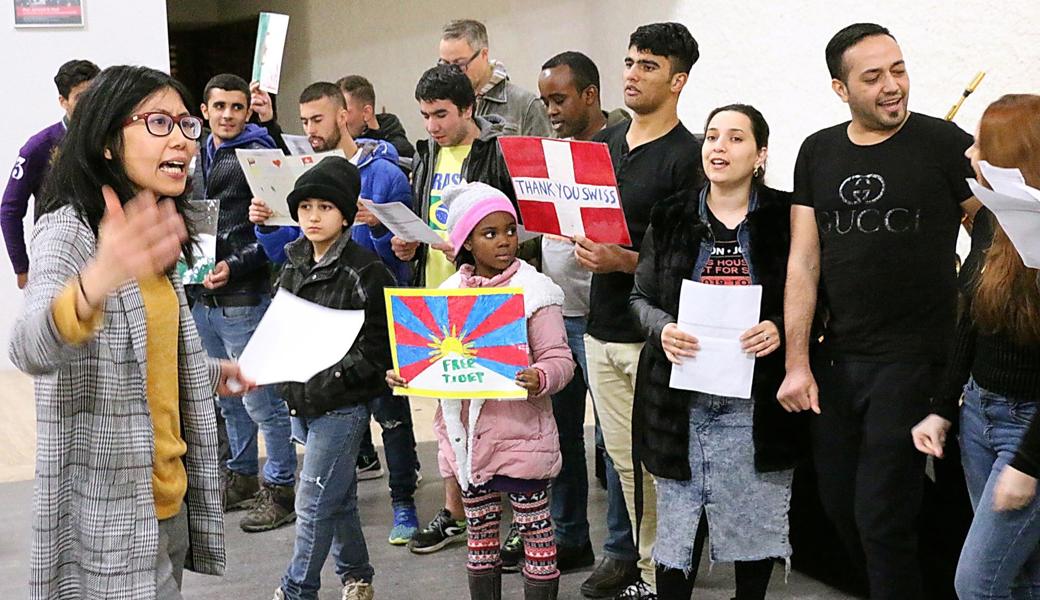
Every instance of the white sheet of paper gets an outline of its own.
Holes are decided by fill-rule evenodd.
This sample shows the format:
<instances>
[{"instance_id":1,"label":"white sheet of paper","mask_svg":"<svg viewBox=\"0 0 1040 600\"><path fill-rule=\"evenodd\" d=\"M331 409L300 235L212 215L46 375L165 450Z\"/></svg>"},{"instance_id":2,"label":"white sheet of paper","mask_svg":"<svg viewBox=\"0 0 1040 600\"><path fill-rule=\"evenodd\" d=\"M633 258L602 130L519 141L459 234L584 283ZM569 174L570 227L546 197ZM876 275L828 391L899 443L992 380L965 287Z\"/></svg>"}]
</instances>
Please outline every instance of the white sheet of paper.
<instances>
[{"instance_id":1,"label":"white sheet of paper","mask_svg":"<svg viewBox=\"0 0 1040 600\"><path fill-rule=\"evenodd\" d=\"M283 134L281 136L292 155L306 155L315 154L315 152L309 141L307 136L303 135Z\"/></svg>"},{"instance_id":2,"label":"white sheet of paper","mask_svg":"<svg viewBox=\"0 0 1040 600\"><path fill-rule=\"evenodd\" d=\"M279 289L238 360L243 375L261 385L290 381L305 382L318 373L335 364L347 354L359 334L364 322L364 310L335 310L302 299L284 290Z\"/></svg>"},{"instance_id":3,"label":"white sheet of paper","mask_svg":"<svg viewBox=\"0 0 1040 600\"><path fill-rule=\"evenodd\" d=\"M441 237L425 223L407 206L399 202L390 202L382 204L377 204L367 199L361 199L362 204L368 208L383 225L398 237L406 241L417 241L431 245L442 243L446 241Z\"/></svg>"},{"instance_id":4,"label":"white sheet of paper","mask_svg":"<svg viewBox=\"0 0 1040 600\"><path fill-rule=\"evenodd\" d=\"M254 55L252 79L259 82L261 89L273 94L278 94L281 65L286 41L289 19L288 15L275 13L261 12L259 17L257 38Z\"/></svg>"},{"instance_id":5,"label":"white sheet of paper","mask_svg":"<svg viewBox=\"0 0 1040 600\"><path fill-rule=\"evenodd\" d=\"M701 348L695 357L683 359L680 365L673 365L669 384L671 388L696 391L725 397L750 398L755 362L755 357L744 352L741 348L740 336L748 329L758 324L759 320L762 289L759 285L742 286L710 285L684 280L681 287L679 312L677 323L679 329L696 337Z\"/></svg>"},{"instance_id":6,"label":"white sheet of paper","mask_svg":"<svg viewBox=\"0 0 1040 600\"><path fill-rule=\"evenodd\" d=\"M271 226L298 225L289 215L287 197L291 193L298 177L328 156L345 157L343 151L338 149L333 151L315 154L286 156L279 149L262 149L258 150L236 149L235 152L254 197L262 199L275 214L264 223Z\"/></svg>"},{"instance_id":7,"label":"white sheet of paper","mask_svg":"<svg viewBox=\"0 0 1040 600\"><path fill-rule=\"evenodd\" d=\"M1015 185L1004 181L1003 192L997 192L983 186L974 179L967 179L968 183L973 193L994 215L1011 240L1026 266L1032 268L1040 268L1040 198L1033 197L1024 184ZM988 173L984 173L988 181L992 182Z\"/></svg>"}]
</instances>

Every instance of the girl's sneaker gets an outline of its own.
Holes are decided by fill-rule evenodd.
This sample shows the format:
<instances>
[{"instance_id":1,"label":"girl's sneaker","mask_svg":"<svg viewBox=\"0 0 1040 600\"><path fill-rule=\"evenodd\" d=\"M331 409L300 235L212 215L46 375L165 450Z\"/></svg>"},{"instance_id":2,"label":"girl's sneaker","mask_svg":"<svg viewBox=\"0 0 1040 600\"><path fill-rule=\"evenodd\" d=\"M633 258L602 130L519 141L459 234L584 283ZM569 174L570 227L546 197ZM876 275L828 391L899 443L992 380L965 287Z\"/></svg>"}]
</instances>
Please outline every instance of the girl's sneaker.
<instances>
[{"instance_id":1,"label":"girl's sneaker","mask_svg":"<svg viewBox=\"0 0 1040 600\"><path fill-rule=\"evenodd\" d=\"M407 506L394 507L394 523L388 540L391 545L399 546L408 544L412 539L418 530L419 524L417 519L416 508L412 505L405 505Z\"/></svg>"},{"instance_id":2,"label":"girl's sneaker","mask_svg":"<svg viewBox=\"0 0 1040 600\"><path fill-rule=\"evenodd\" d=\"M425 529L415 533L412 539L408 544L408 548L414 553L421 554L433 553L451 544L465 542L467 538L466 521L453 519L449 511L444 507L434 518Z\"/></svg>"}]
</instances>

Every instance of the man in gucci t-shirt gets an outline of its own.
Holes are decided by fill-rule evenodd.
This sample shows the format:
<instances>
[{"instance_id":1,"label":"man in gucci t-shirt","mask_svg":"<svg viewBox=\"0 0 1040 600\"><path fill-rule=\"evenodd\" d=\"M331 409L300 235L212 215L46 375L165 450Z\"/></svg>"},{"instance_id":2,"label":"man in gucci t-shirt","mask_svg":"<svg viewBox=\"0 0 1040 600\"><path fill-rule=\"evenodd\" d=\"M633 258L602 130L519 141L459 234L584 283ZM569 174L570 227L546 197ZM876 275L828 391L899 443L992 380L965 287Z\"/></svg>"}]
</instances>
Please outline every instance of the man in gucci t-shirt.
<instances>
[{"instance_id":1,"label":"man in gucci t-shirt","mask_svg":"<svg viewBox=\"0 0 1040 600\"><path fill-rule=\"evenodd\" d=\"M953 124L906 110L910 83L900 48L886 28L871 24L854 24L840 31L828 44L826 54L834 91L850 106L851 121L819 131L804 141L796 165L791 247L785 301L787 376L777 397L788 411L813 410L813 448L823 506L855 559L866 566L872 599L914 599L923 597L917 546L917 523L924 487L924 455L915 450L909 430L929 412L929 396L953 330L956 301L955 246L962 212L978 207L964 178L974 176L964 152L973 139ZM825 316L823 342L810 368L810 328L818 291Z\"/></svg>"}]
</instances>

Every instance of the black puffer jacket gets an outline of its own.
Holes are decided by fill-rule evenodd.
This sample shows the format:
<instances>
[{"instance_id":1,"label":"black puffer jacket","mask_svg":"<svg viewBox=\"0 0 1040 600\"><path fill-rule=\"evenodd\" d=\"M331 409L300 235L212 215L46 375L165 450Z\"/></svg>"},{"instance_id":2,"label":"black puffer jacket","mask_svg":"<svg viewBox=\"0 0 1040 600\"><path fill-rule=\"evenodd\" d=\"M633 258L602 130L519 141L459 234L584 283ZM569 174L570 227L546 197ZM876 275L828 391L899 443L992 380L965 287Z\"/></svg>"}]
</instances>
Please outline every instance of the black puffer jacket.
<instances>
[{"instance_id":1,"label":"black puffer jacket","mask_svg":"<svg viewBox=\"0 0 1040 600\"><path fill-rule=\"evenodd\" d=\"M651 223L642 246L632 294L632 306L648 338L641 355L636 382L633 433L638 456L652 474L670 479L689 480L691 475L688 459L689 430L688 407L692 392L669 388L671 366L662 349L660 335L664 325L676 321L682 280L689 279L694 269L702 241L711 232L699 213L699 189L658 202L651 214ZM784 377L784 351L783 346L768 356L757 359L752 387L755 466L758 471L775 471L793 467L807 437L807 415L786 413L777 401L776 394ZM763 187L758 193L758 207L747 216L752 267L763 289L761 312L762 320L772 320L783 334L783 298L789 248L790 194Z\"/></svg>"},{"instance_id":2,"label":"black puffer jacket","mask_svg":"<svg viewBox=\"0 0 1040 600\"><path fill-rule=\"evenodd\" d=\"M233 140L227 141L214 151L208 149L212 143L208 136L199 152L195 171L192 176L192 199L220 199L216 249L216 262L226 261L231 272L228 283L214 290L205 289L201 285L193 286L193 295L216 295L265 294L270 292L269 261L256 239L254 225L248 221L248 211L253 195L235 153L235 149L274 149L276 145L265 128L248 123L243 132Z\"/></svg>"},{"instance_id":3,"label":"black puffer jacket","mask_svg":"<svg viewBox=\"0 0 1040 600\"><path fill-rule=\"evenodd\" d=\"M394 277L377 255L353 242L347 231L331 247L319 263L314 264L311 242L302 236L285 246L287 260L278 280L278 286L301 298L329 308L344 310L365 310L365 320L359 335L345 356L339 362L320 372L305 383L283 383L278 388L294 415L312 417L338 408L367 402L377 396L390 393L385 382L385 371L392 367L383 288L395 285ZM332 335L336 332L300 332L302 344L309 336Z\"/></svg>"},{"instance_id":4,"label":"black puffer jacket","mask_svg":"<svg viewBox=\"0 0 1040 600\"><path fill-rule=\"evenodd\" d=\"M415 154L415 149L408 139L404 128L397 116L390 113L381 113L375 116L379 129L367 129L358 137L386 141L395 147L398 153L399 157L411 159Z\"/></svg>"}]
</instances>

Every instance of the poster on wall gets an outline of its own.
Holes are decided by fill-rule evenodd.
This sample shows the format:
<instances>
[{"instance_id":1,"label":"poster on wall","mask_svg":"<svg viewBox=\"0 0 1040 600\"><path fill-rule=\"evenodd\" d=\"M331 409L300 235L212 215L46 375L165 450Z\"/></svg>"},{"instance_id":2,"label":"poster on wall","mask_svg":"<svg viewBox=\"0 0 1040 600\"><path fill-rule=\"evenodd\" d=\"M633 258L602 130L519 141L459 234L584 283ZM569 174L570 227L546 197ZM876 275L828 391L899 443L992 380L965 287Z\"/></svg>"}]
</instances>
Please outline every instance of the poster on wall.
<instances>
[{"instance_id":1,"label":"poster on wall","mask_svg":"<svg viewBox=\"0 0 1040 600\"><path fill-rule=\"evenodd\" d=\"M84 23L84 13L83 0L14 0L15 27L82 27Z\"/></svg>"},{"instance_id":2,"label":"poster on wall","mask_svg":"<svg viewBox=\"0 0 1040 600\"><path fill-rule=\"evenodd\" d=\"M516 384L515 375L529 365L527 331L522 288L421 289L411 288L385 288L390 342L394 371L409 383L407 388L394 388L394 393L438 398L516 400L528 398L528 392Z\"/></svg>"}]
</instances>

